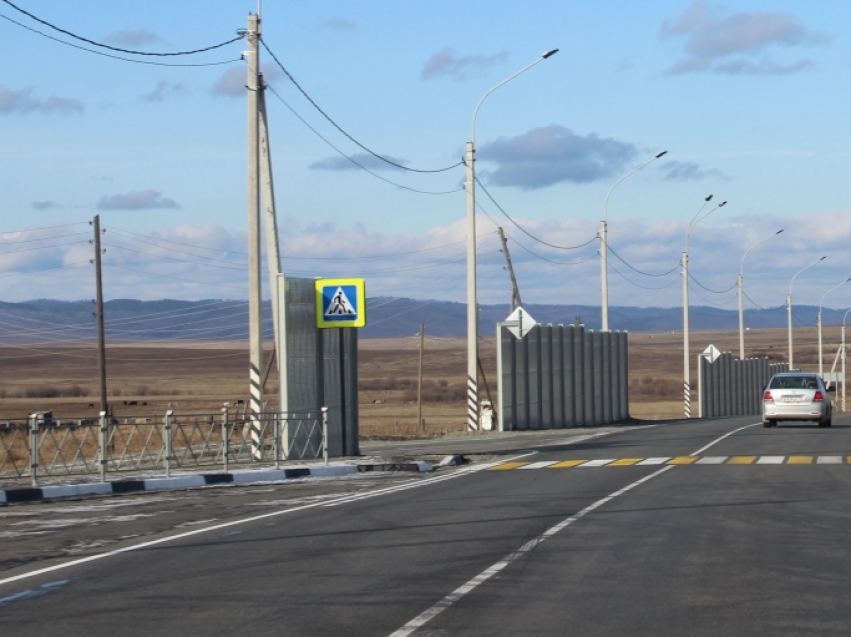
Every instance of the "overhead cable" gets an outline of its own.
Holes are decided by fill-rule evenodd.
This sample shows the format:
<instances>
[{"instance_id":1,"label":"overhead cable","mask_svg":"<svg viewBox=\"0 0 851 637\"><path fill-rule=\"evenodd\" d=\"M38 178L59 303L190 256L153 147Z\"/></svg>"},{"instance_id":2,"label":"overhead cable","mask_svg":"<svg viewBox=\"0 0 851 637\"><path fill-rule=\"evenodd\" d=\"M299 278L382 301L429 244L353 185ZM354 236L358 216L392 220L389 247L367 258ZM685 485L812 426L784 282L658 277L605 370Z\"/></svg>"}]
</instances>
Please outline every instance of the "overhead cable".
<instances>
[{"instance_id":1,"label":"overhead cable","mask_svg":"<svg viewBox=\"0 0 851 637\"><path fill-rule=\"evenodd\" d=\"M738 285L735 283L727 289L719 291L713 290L707 287L701 283L689 272L689 278L693 281L700 287L709 292L715 294L723 294L731 290Z\"/></svg>"},{"instance_id":2,"label":"overhead cable","mask_svg":"<svg viewBox=\"0 0 851 637\"><path fill-rule=\"evenodd\" d=\"M522 232L537 242L552 248L564 250L572 250L581 248L586 246L597 240L597 236L581 244L574 246L561 246L549 243L531 234L516 222L496 201L477 177L474 179L479 185L491 201L510 222L514 225Z\"/></svg>"},{"instance_id":3,"label":"overhead cable","mask_svg":"<svg viewBox=\"0 0 851 637\"><path fill-rule=\"evenodd\" d=\"M632 270L641 275L651 277L661 277L669 275L679 269L679 264L670 270L662 273L650 273L642 271L636 268L623 259L620 255L613 250L607 243L607 247L608 251L612 253L615 257Z\"/></svg>"},{"instance_id":4,"label":"overhead cable","mask_svg":"<svg viewBox=\"0 0 851 637\"><path fill-rule=\"evenodd\" d=\"M669 288L678 281L676 279L672 280L669 284L662 286L645 286L637 283L633 281L627 277L611 264L608 266L617 274L629 283L633 285L642 289L649 290L661 290Z\"/></svg>"},{"instance_id":5,"label":"overhead cable","mask_svg":"<svg viewBox=\"0 0 851 637\"><path fill-rule=\"evenodd\" d=\"M85 42L91 45L122 53L144 56L169 57L193 55L217 49L238 41L244 38L244 33L241 33L236 37L221 43L194 50L174 52L148 52L135 50L125 49L101 43L78 35L72 32L59 27L17 6L9 0L1 0L6 4L39 23L75 39Z\"/></svg>"},{"instance_id":6,"label":"overhead cable","mask_svg":"<svg viewBox=\"0 0 851 637\"><path fill-rule=\"evenodd\" d=\"M67 46L101 56L132 63L150 65L170 67L200 67L224 65L242 61L242 58L238 58L215 62L201 63L171 63L157 62L149 60L139 60L115 55L91 49L68 42L39 31L12 19L0 13L0 17L38 35Z\"/></svg>"},{"instance_id":7,"label":"overhead cable","mask_svg":"<svg viewBox=\"0 0 851 637\"><path fill-rule=\"evenodd\" d=\"M260 42L276 63L295 86L319 113L340 132L359 147L376 158L388 164L409 172L424 173L437 173L449 171L464 164L460 161L450 166L444 168L427 170L425 169L414 169L392 161L371 150L353 137L332 119L307 93L300 85L266 44L264 39L261 37Z\"/></svg>"},{"instance_id":8,"label":"overhead cable","mask_svg":"<svg viewBox=\"0 0 851 637\"><path fill-rule=\"evenodd\" d=\"M288 103L275 91L273 87L266 83L266 87L310 130L330 147L343 157L354 165L380 180L399 188L420 194L439 195L449 194L462 191L463 187L447 191L426 191L417 189L403 185L388 179L376 173L345 153L320 133L312 126Z\"/></svg>"}]
</instances>

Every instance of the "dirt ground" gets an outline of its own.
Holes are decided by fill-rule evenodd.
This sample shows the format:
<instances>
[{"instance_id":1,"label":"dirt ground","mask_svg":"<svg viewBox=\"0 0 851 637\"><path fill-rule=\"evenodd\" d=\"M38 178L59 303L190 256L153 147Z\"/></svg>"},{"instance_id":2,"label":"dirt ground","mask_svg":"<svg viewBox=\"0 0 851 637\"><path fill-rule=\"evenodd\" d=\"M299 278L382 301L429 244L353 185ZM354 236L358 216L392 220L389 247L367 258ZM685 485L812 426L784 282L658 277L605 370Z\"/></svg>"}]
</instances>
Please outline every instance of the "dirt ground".
<instances>
[{"instance_id":1,"label":"dirt ground","mask_svg":"<svg viewBox=\"0 0 851 637\"><path fill-rule=\"evenodd\" d=\"M247 352L245 343L181 343L171 344L146 343L108 347L107 362L109 400L117 417L155 416L173 408L177 413L219 413L225 402L240 410L239 400L247 402ZM58 419L90 417L98 411L96 351L90 347L54 345L49 347L0 346L0 416L0 420L22 419L34 411L51 410ZM361 435L416 435L418 338L361 339L359 352ZM629 336L630 392L630 414L643 420L681 417L683 372L682 333L636 333ZM424 354L423 415L428 436L464 428L466 351L465 339L452 338L426 339ZM773 362L787 360L787 334L784 328L746 332L746 356L769 356ZM691 337L692 384L696 383L696 356L710 344L738 355L737 331L693 331ZM795 329L795 364L805 370L818 371L816 328ZM480 352L488 388L496 401L496 359L494 338L482 340ZM840 339L840 326L825 326L825 369L830 371ZM265 388L271 397L277 393L277 377L273 370ZM482 398L488 397L482 383Z\"/></svg>"}]
</instances>

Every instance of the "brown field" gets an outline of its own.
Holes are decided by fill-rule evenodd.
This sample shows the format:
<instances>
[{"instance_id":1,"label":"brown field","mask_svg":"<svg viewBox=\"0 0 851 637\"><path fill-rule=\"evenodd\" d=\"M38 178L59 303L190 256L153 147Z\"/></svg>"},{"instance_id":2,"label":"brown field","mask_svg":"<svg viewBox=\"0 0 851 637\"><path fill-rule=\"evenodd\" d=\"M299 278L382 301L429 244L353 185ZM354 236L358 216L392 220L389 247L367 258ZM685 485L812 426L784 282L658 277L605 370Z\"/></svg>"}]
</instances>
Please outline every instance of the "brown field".
<instances>
[{"instance_id":1,"label":"brown field","mask_svg":"<svg viewBox=\"0 0 851 637\"><path fill-rule=\"evenodd\" d=\"M158 416L170 408L179 414L220 413L223 403L247 399L247 355L245 343L217 343L139 344L108 347L108 394L116 417ZM55 419L90 417L97 412L97 366L94 348L55 345L50 347L0 346L0 358L6 363L0 367L0 420L21 419L36 410L53 410ZM360 344L360 407L362 435L416 435L416 392L418 341L412 338L362 340ZM630 408L632 416L643 419L675 418L682 414L682 333L634 333L630 335ZM464 394L466 355L464 338L426 339L424 366L424 415L427 436L463 429L465 413ZM746 336L747 356L768 356L778 362L786 360L786 330L780 329L749 331ZM691 336L692 383L696 383L695 358L710 342L723 351L739 352L737 331L694 331ZM798 328L795 333L795 364L809 370L817 370L817 335L814 328ZM482 341L481 354L488 385L496 400L494 339ZM839 340L839 326L825 327L825 367L830 370ZM277 391L277 377L273 370L266 387L271 398Z\"/></svg>"}]
</instances>

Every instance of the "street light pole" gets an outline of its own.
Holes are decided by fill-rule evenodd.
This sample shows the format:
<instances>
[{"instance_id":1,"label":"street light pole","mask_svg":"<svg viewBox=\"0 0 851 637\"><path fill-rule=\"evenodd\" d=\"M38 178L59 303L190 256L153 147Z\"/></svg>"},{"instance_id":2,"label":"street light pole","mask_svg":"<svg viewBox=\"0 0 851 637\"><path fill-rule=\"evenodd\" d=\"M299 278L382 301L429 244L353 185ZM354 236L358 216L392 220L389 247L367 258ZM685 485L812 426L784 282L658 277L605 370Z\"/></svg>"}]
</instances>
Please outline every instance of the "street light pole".
<instances>
[{"instance_id":1,"label":"street light pole","mask_svg":"<svg viewBox=\"0 0 851 637\"><path fill-rule=\"evenodd\" d=\"M602 330L609 331L608 308L608 278L607 255L607 235L608 203L612 192L616 186L651 163L665 155L669 151L662 151L615 182L609 190L606 196L604 207L604 218L601 222L601 226L599 235L601 243L601 262Z\"/></svg>"},{"instance_id":2,"label":"street light pole","mask_svg":"<svg viewBox=\"0 0 851 637\"><path fill-rule=\"evenodd\" d=\"M754 244L745 251L741 261L740 271L737 282L738 292L739 320L739 341L740 359L745 359L744 348L744 316L743 293L743 269L745 258L749 252L769 239L782 233L785 230L781 229Z\"/></svg>"},{"instance_id":3,"label":"street light pole","mask_svg":"<svg viewBox=\"0 0 851 637\"><path fill-rule=\"evenodd\" d=\"M726 204L726 200L702 216L703 209L714 196L709 195L691 221L688 227L685 240L685 247L682 258L683 296L683 313L684 355L683 359L684 367L684 418L690 418L690 365L689 342L689 312L688 259L688 244L690 233L695 225Z\"/></svg>"},{"instance_id":4,"label":"street light pole","mask_svg":"<svg viewBox=\"0 0 851 637\"><path fill-rule=\"evenodd\" d=\"M846 412L846 381L845 377L846 371L846 351L845 328L845 320L848 314L847 310L843 320L841 339L841 353L842 393L842 411Z\"/></svg>"},{"instance_id":5,"label":"street light pole","mask_svg":"<svg viewBox=\"0 0 851 637\"><path fill-rule=\"evenodd\" d=\"M851 277L849 277L823 294L819 304L819 309L817 317L818 333L818 346L819 368L819 375L823 377L823 356L822 319L822 310L824 298L832 291L851 281Z\"/></svg>"},{"instance_id":6,"label":"street light pole","mask_svg":"<svg viewBox=\"0 0 851 637\"><path fill-rule=\"evenodd\" d=\"M474 111L472 122L472 140L466 144L465 160L466 168L467 214L467 366L467 430L477 430L479 409L478 392L478 318L476 268L475 179L475 156L476 122L479 109L487 97L496 90L529 69L558 52L558 48L543 54L536 60L487 91L479 101Z\"/></svg>"},{"instance_id":7,"label":"street light pole","mask_svg":"<svg viewBox=\"0 0 851 637\"><path fill-rule=\"evenodd\" d=\"M788 346L789 368L790 372L794 369L793 360L793 342L792 319L792 309L793 303L792 288L795 278L804 271L826 259L826 255L825 255L800 270L794 275L790 281L789 292L787 299L787 313L788 335Z\"/></svg>"}]
</instances>

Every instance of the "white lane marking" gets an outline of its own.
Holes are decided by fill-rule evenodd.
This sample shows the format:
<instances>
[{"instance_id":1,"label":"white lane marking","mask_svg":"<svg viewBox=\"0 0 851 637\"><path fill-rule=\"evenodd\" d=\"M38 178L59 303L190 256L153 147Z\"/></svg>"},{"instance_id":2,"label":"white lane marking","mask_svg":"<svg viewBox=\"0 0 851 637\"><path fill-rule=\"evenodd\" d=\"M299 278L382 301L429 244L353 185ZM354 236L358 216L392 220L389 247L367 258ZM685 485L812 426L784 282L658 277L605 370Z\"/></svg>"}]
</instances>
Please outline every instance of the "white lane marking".
<instances>
[{"instance_id":1,"label":"white lane marking","mask_svg":"<svg viewBox=\"0 0 851 637\"><path fill-rule=\"evenodd\" d=\"M651 457L644 460L638 463L638 466L644 466L661 465L670 460L672 457Z\"/></svg>"},{"instance_id":2,"label":"white lane marking","mask_svg":"<svg viewBox=\"0 0 851 637\"><path fill-rule=\"evenodd\" d=\"M819 456L817 460L817 464L843 464L842 456Z\"/></svg>"},{"instance_id":3,"label":"white lane marking","mask_svg":"<svg viewBox=\"0 0 851 637\"><path fill-rule=\"evenodd\" d=\"M594 510L636 487L669 470L674 469L673 465L668 465L640 479L592 504L552 527L491 566L475 577L453 591L441 600L391 634L390 637L407 637L413 634L421 627L479 586L540 544ZM755 425L749 425L725 434L692 455L696 455L732 434Z\"/></svg>"},{"instance_id":4,"label":"white lane marking","mask_svg":"<svg viewBox=\"0 0 851 637\"><path fill-rule=\"evenodd\" d=\"M547 467L558 462L559 461L540 461L534 462L517 468L519 469L539 469Z\"/></svg>"},{"instance_id":5,"label":"white lane marking","mask_svg":"<svg viewBox=\"0 0 851 637\"><path fill-rule=\"evenodd\" d=\"M738 428L729 432L696 451L690 455L699 455L719 442L732 435L747 428L755 426L762 423L755 423Z\"/></svg>"},{"instance_id":6,"label":"white lane marking","mask_svg":"<svg viewBox=\"0 0 851 637\"><path fill-rule=\"evenodd\" d=\"M170 542L204 533L210 532L322 506L337 505L396 492L421 486L426 486L481 471L505 462L536 454L538 452L531 452L457 471L447 475L415 481L399 486L389 487L365 494L358 494L343 496L333 503L315 502L288 509L270 512L222 523L207 527L179 533L165 537L97 554L1 579L0 586L44 574L103 559L117 555Z\"/></svg>"},{"instance_id":7,"label":"white lane marking","mask_svg":"<svg viewBox=\"0 0 851 637\"><path fill-rule=\"evenodd\" d=\"M762 456L757 460L756 464L766 464L777 465L782 464L785 459L785 456Z\"/></svg>"},{"instance_id":8,"label":"white lane marking","mask_svg":"<svg viewBox=\"0 0 851 637\"><path fill-rule=\"evenodd\" d=\"M695 464L705 464L712 465L723 464L727 460L728 456L707 456L698 460Z\"/></svg>"},{"instance_id":9,"label":"white lane marking","mask_svg":"<svg viewBox=\"0 0 851 637\"><path fill-rule=\"evenodd\" d=\"M649 480L673 468L672 466L666 466L597 501L573 515L565 519L503 558L452 592L437 603L392 633L389 637L408 637L420 628L453 604L543 542L596 509L623 494Z\"/></svg>"},{"instance_id":10,"label":"white lane marking","mask_svg":"<svg viewBox=\"0 0 851 637\"><path fill-rule=\"evenodd\" d=\"M597 459L595 460L590 460L578 466L577 468L582 467L597 467L604 466L614 461L616 459Z\"/></svg>"}]
</instances>

